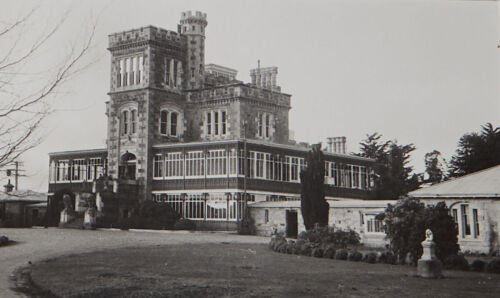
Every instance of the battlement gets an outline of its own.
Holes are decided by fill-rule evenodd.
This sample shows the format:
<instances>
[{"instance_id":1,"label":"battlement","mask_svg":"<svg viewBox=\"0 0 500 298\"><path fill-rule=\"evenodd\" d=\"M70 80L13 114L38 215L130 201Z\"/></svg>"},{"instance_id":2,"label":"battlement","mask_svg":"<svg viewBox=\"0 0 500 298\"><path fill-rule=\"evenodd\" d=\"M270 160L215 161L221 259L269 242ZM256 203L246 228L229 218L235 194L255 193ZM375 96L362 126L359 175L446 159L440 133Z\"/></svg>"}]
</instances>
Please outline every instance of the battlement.
<instances>
[{"instance_id":1,"label":"battlement","mask_svg":"<svg viewBox=\"0 0 500 298\"><path fill-rule=\"evenodd\" d=\"M236 83L234 84L230 84L223 86L218 86L188 93L188 101L193 102L205 102L215 100L229 99L238 97L273 104L284 107L290 108L291 95L266 89L258 88L257 87L241 83Z\"/></svg>"},{"instance_id":2,"label":"battlement","mask_svg":"<svg viewBox=\"0 0 500 298\"><path fill-rule=\"evenodd\" d=\"M152 26L147 26L139 28L130 30L111 34L108 36L109 42L109 48L113 48L121 45L133 43L143 41L152 41L150 40L173 43L172 42L183 44L187 44L186 38L177 32L156 27Z\"/></svg>"},{"instance_id":3,"label":"battlement","mask_svg":"<svg viewBox=\"0 0 500 298\"><path fill-rule=\"evenodd\" d=\"M207 24L207 14L199 11L194 11L196 12L190 11L186 11L181 13L181 17L180 22L181 24L190 23L202 23L205 27Z\"/></svg>"}]
</instances>

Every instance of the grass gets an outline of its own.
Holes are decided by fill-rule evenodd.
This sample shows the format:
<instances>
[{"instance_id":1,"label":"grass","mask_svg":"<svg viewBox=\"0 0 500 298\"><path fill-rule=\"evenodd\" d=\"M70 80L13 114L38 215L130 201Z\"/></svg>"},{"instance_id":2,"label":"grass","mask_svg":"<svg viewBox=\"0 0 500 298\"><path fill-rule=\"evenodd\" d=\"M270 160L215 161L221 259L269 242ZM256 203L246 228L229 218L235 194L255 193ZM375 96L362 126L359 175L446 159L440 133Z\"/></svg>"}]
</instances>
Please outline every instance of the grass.
<instances>
[{"instance_id":1,"label":"grass","mask_svg":"<svg viewBox=\"0 0 500 298\"><path fill-rule=\"evenodd\" d=\"M429 280L415 277L416 268L405 266L351 262L276 253L271 251L264 245L254 245L221 243L219 244L207 244L164 246L145 248L125 248L63 257L42 262L31 266L31 277L36 287L48 290L58 297L240 297L322 297L326 296L357 297L493 297L500 292L500 275L453 271L444 271L445 279Z\"/></svg>"}]
</instances>

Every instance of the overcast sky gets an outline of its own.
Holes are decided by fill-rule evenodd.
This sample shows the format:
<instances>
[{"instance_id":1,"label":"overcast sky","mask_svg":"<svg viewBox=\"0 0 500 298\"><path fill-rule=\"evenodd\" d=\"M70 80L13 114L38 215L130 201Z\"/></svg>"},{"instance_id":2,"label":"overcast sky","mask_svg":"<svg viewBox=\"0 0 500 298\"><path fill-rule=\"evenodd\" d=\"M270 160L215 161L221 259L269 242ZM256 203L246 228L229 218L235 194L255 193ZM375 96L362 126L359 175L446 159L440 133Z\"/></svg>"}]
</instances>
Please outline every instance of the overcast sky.
<instances>
[{"instance_id":1,"label":"overcast sky","mask_svg":"<svg viewBox=\"0 0 500 298\"><path fill-rule=\"evenodd\" d=\"M452 155L462 134L479 130L481 125L489 122L500 126L499 29L499 10L495 1L254 1L41 1L36 16L36 25L54 22L64 15L68 15L64 26L42 53L49 59L57 58L86 35L91 20L99 15L94 46L88 57L97 61L66 85L54 100L57 109L43 125L44 142L22 157L29 178L21 179L20 187L47 191L48 153L56 151L104 148L106 136L105 102L108 98L110 56L107 49L107 34L148 25L176 30L181 11L198 10L208 13L208 26L206 30L206 63L215 63L239 70L238 79L248 82L250 69L260 60L262 66L279 66L278 83L284 92L292 95L292 109L290 113L290 127L298 141L319 142L330 136L347 136L348 151L357 152L361 140L369 133L378 132L388 139L397 139L401 144L414 143L417 149L412 156L412 164L419 173L424 170L423 155L435 149L441 151L446 159ZM35 1L10 1L2 3L0 19L4 25L35 6ZM29 31L23 38L33 38Z\"/></svg>"}]
</instances>

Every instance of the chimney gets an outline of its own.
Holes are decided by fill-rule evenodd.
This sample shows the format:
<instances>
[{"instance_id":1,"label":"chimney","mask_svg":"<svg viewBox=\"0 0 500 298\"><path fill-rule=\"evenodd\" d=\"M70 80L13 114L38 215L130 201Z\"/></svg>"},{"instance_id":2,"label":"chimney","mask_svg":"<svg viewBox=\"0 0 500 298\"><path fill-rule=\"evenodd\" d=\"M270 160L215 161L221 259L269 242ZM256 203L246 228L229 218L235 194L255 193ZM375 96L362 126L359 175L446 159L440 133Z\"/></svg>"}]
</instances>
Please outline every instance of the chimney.
<instances>
[{"instance_id":1,"label":"chimney","mask_svg":"<svg viewBox=\"0 0 500 298\"><path fill-rule=\"evenodd\" d=\"M346 139L345 135L340 137L328 137L327 140L327 152L335 153L340 154L346 154Z\"/></svg>"}]
</instances>

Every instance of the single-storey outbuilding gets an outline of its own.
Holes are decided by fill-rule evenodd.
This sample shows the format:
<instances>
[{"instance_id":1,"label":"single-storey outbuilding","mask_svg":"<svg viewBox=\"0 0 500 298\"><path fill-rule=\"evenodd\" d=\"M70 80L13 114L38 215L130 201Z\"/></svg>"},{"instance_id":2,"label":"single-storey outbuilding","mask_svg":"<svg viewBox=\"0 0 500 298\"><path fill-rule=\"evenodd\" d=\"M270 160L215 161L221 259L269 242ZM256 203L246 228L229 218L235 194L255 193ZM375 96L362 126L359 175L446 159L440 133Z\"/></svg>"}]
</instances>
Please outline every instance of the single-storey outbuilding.
<instances>
[{"instance_id":1,"label":"single-storey outbuilding","mask_svg":"<svg viewBox=\"0 0 500 298\"><path fill-rule=\"evenodd\" d=\"M12 190L14 191L0 193L0 227L30 227L34 225L42 225L44 220L47 203L47 194L36 192L29 190Z\"/></svg>"},{"instance_id":2,"label":"single-storey outbuilding","mask_svg":"<svg viewBox=\"0 0 500 298\"><path fill-rule=\"evenodd\" d=\"M414 191L409 193L409 196L416 198L427 204L436 204L437 202L444 201L448 207L458 227L458 242L462 251L468 251L478 253L488 253L499 252L500 248L499 234L500 212L500 165L490 168Z\"/></svg>"},{"instance_id":3,"label":"single-storey outbuilding","mask_svg":"<svg viewBox=\"0 0 500 298\"><path fill-rule=\"evenodd\" d=\"M362 243L368 246L383 247L387 243L383 229L383 222L375 218L376 215L384 211L388 204L396 204L395 200L367 200L345 199L339 198L339 200L327 200L330 206L329 213L329 226L345 230L350 229L359 233ZM249 205L249 213L257 235L269 236L274 230L285 233L288 237L296 237L298 233L305 230L300 207L301 203L299 199L289 201L275 201L257 202Z\"/></svg>"}]
</instances>

